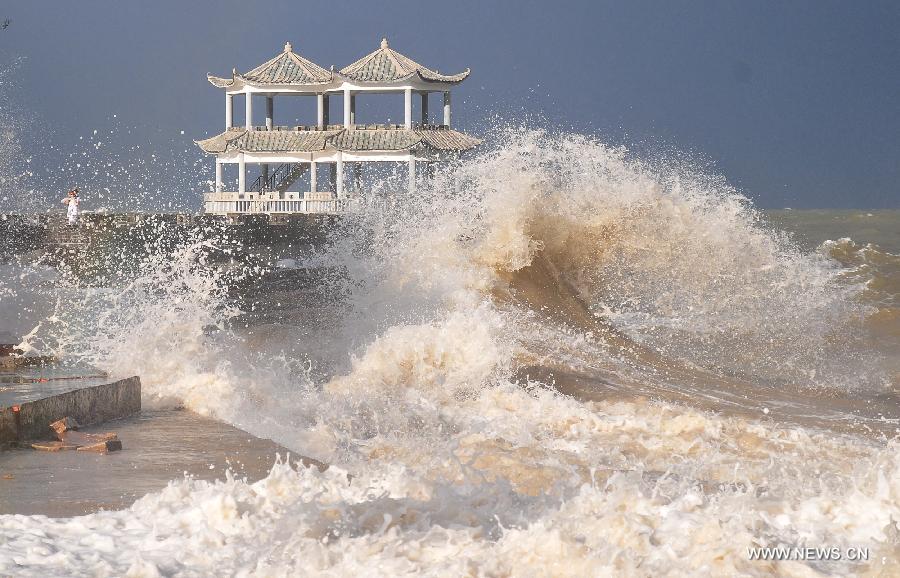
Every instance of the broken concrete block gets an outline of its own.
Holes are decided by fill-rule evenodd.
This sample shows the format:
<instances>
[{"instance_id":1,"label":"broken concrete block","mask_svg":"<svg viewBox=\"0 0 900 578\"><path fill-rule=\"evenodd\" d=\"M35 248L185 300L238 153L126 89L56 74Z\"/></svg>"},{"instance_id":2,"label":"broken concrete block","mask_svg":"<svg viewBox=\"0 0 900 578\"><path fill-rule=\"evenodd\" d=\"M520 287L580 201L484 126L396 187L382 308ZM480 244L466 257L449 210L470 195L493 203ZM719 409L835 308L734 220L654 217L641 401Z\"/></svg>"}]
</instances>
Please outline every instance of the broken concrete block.
<instances>
[{"instance_id":1,"label":"broken concrete block","mask_svg":"<svg viewBox=\"0 0 900 578\"><path fill-rule=\"evenodd\" d=\"M70 417L65 417L50 424L50 428L56 433L58 437L65 432L72 430L78 430L79 426L76 420Z\"/></svg>"},{"instance_id":2,"label":"broken concrete block","mask_svg":"<svg viewBox=\"0 0 900 578\"><path fill-rule=\"evenodd\" d=\"M121 450L123 446L115 433L108 432L100 433L88 433L77 431L79 426L76 420L70 417L65 417L50 424L50 428L55 432L59 441L51 442L37 442L32 444L32 448L44 451L53 451L72 450L105 453Z\"/></svg>"},{"instance_id":3,"label":"broken concrete block","mask_svg":"<svg viewBox=\"0 0 900 578\"><path fill-rule=\"evenodd\" d=\"M118 440L117 434L113 433L103 433L93 434L69 430L58 435L60 441L67 443L74 444L78 446L85 446L92 445L108 441L113 441Z\"/></svg>"},{"instance_id":4,"label":"broken concrete block","mask_svg":"<svg viewBox=\"0 0 900 578\"><path fill-rule=\"evenodd\" d=\"M107 440L87 445L81 445L77 447L77 451L85 451L101 453L108 453L114 451L118 451L122 449L122 443L117 438L112 440Z\"/></svg>"},{"instance_id":5,"label":"broken concrete block","mask_svg":"<svg viewBox=\"0 0 900 578\"><path fill-rule=\"evenodd\" d=\"M54 452L78 449L78 446L74 444L61 441L44 441L40 442L31 443L31 447L36 450Z\"/></svg>"}]
</instances>

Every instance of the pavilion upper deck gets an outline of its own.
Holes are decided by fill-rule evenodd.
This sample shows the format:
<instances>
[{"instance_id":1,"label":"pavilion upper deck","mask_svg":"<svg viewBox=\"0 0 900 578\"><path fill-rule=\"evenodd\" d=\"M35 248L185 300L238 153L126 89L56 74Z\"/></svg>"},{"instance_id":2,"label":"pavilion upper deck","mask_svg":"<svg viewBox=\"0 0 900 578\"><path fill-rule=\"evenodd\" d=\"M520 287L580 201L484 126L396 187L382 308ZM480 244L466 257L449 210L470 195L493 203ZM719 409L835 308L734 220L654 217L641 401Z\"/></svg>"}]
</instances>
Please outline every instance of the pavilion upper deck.
<instances>
[{"instance_id":1,"label":"pavilion upper deck","mask_svg":"<svg viewBox=\"0 0 900 578\"><path fill-rule=\"evenodd\" d=\"M338 71L333 67L327 69L296 53L289 41L284 45L284 51L248 72L241 73L235 68L229 78L208 74L207 78L211 84L228 92L305 93L313 94L345 91L388 90L407 87L423 90L441 91L466 79L470 73L469 69L453 74L443 74L434 69L424 66L391 48L386 38L382 40L379 48Z\"/></svg>"}]
</instances>

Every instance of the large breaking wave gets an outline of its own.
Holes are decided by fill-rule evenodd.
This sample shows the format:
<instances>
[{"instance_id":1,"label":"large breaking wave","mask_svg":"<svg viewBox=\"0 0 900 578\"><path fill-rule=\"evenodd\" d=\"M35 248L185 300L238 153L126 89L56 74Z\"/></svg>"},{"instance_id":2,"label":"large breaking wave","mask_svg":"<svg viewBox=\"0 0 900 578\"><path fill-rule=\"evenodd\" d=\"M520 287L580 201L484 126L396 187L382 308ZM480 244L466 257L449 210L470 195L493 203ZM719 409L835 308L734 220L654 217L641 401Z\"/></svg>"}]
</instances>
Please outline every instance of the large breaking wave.
<instances>
[{"instance_id":1,"label":"large breaking wave","mask_svg":"<svg viewBox=\"0 0 900 578\"><path fill-rule=\"evenodd\" d=\"M32 338L33 345L86 361L113 374L141 374L148 402L185 404L333 465L325 472L279 464L264 481L176 482L125 510L63 520L0 516L0 568L39 575L232 573L250 575L313 574L636 575L803 575L861 573L888 575L900 556L900 454L894 436L896 415L879 416L871 400L896 405L895 340L871 341L889 306L860 263L860 250L844 243L807 254L767 226L756 208L719 179L674 164L648 163L583 136L510 129L485 153L438 174L416 192L337 225L326 246L285 255L274 270L251 259L209 259L236 250L225 228L197 231L165 251L148 251L124 278L87 288L72 274L60 277L72 287ZM871 548L870 563L751 562L748 547L808 544Z\"/></svg>"}]
</instances>

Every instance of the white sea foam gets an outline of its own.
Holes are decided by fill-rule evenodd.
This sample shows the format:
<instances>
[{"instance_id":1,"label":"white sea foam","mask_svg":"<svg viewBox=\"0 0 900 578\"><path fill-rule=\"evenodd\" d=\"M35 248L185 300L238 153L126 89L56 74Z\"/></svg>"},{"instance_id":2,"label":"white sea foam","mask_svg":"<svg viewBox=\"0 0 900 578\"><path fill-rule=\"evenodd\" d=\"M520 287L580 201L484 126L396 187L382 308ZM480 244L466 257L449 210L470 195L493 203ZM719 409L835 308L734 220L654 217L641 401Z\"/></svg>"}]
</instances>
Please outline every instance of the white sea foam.
<instances>
[{"instance_id":1,"label":"white sea foam","mask_svg":"<svg viewBox=\"0 0 900 578\"><path fill-rule=\"evenodd\" d=\"M0 569L20 575L155 575L224 573L238 575L381 575L388 574L583 575L816 575L811 567L794 562L766 563L748 560L747 549L759 545L829 544L870 547L872 572L889 572L896 559L896 525L899 519L898 447L865 450L851 441L718 418L657 404L600 404L591 408L542 390L530 394L515 387L497 387L457 407L446 418L450 424L471 429L447 435L439 450L409 441L375 451L351 480L342 469L296 471L283 464L275 467L269 477L252 485L232 478L216 483L181 481L140 500L131 509L62 520L6 516L0 522L7 540L0 552ZM845 562L825 569L826 573L846 574L864 567Z\"/></svg>"}]
</instances>

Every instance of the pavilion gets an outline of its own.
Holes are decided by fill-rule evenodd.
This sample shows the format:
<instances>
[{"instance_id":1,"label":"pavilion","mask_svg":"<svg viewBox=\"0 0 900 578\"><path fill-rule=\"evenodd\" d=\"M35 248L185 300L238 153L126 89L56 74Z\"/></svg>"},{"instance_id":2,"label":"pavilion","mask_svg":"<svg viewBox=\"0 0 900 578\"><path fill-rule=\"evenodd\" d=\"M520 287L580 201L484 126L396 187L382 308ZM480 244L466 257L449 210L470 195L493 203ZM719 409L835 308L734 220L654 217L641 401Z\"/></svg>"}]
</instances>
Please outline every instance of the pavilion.
<instances>
[{"instance_id":1,"label":"pavilion","mask_svg":"<svg viewBox=\"0 0 900 578\"><path fill-rule=\"evenodd\" d=\"M408 185L410 192L416 188L417 163L427 168L433 163L454 158L480 144L480 140L451 128L451 104L450 89L470 75L468 69L458 74L446 75L425 67L391 48L385 38L378 49L338 71L323 68L293 51L292 44L286 43L282 53L246 73L239 73L234 68L230 79L208 75L209 82L225 91L225 132L196 142L204 152L215 155L215 191L204 194L204 212L225 215L256 213L337 213L353 210L361 192L360 169L366 163L403 163L408 169ZM402 93L404 98L404 124L356 124L356 97L362 93ZM279 126L274 123L275 95L316 97L316 124L296 126ZM433 125L429 112L429 94L442 93L443 123ZM265 125L254 125L253 96L265 97ZM234 126L234 95L244 96L245 126ZM329 105L332 96L342 96L343 117L340 125L333 122ZM237 190L228 190L222 175L227 165L237 165ZM248 165L258 165L258 177L248 182ZM419 118L413 119L413 94L420 99ZM347 166L353 171L352 188L347 186L345 175ZM322 165L326 166L327 184L322 181Z\"/></svg>"}]
</instances>

